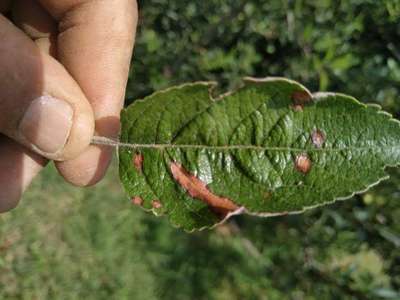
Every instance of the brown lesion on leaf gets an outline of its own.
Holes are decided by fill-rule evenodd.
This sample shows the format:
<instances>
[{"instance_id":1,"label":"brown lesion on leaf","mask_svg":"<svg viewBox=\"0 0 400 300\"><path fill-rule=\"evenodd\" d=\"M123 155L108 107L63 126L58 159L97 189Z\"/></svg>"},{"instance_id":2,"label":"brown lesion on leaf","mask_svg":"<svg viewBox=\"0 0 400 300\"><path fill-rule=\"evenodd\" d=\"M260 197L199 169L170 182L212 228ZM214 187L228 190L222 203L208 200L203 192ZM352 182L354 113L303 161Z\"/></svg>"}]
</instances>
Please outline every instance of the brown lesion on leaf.
<instances>
[{"instance_id":1,"label":"brown lesion on leaf","mask_svg":"<svg viewBox=\"0 0 400 300\"><path fill-rule=\"evenodd\" d=\"M192 197L200 200L207 204L210 208L210 209L223 218L230 213L235 211L240 208L231 199L215 195L210 191L205 183L195 176L189 173L186 169L182 167L179 163L174 162L170 164L170 169L172 174L174 178L187 193Z\"/></svg>"},{"instance_id":2,"label":"brown lesion on leaf","mask_svg":"<svg viewBox=\"0 0 400 300\"><path fill-rule=\"evenodd\" d=\"M316 148L321 148L325 142L326 138L325 134L321 131L321 130L317 129L313 131L311 135L311 139L313 144Z\"/></svg>"},{"instance_id":3,"label":"brown lesion on leaf","mask_svg":"<svg viewBox=\"0 0 400 300\"><path fill-rule=\"evenodd\" d=\"M151 203L153 208L156 209L160 209L162 207L162 203L158 200L153 200Z\"/></svg>"},{"instance_id":4,"label":"brown lesion on leaf","mask_svg":"<svg viewBox=\"0 0 400 300\"><path fill-rule=\"evenodd\" d=\"M134 197L133 196L131 200L132 204L139 206L142 206L144 201L143 200L141 197L137 196Z\"/></svg>"},{"instance_id":5,"label":"brown lesion on leaf","mask_svg":"<svg viewBox=\"0 0 400 300\"><path fill-rule=\"evenodd\" d=\"M311 160L310 159L307 154L303 153L298 155L297 155L295 159L295 166L296 170L304 174L306 174L311 170L312 164Z\"/></svg>"},{"instance_id":6,"label":"brown lesion on leaf","mask_svg":"<svg viewBox=\"0 0 400 300\"><path fill-rule=\"evenodd\" d=\"M134 166L137 171L141 173L142 171L144 158L142 154L140 153L134 153L132 161Z\"/></svg>"},{"instance_id":7,"label":"brown lesion on leaf","mask_svg":"<svg viewBox=\"0 0 400 300\"><path fill-rule=\"evenodd\" d=\"M306 105L312 102L312 95L308 92L304 90L300 90L302 91L296 91L292 93L291 98L293 102L293 103L291 106L293 110L298 111L302 111L305 105Z\"/></svg>"}]
</instances>

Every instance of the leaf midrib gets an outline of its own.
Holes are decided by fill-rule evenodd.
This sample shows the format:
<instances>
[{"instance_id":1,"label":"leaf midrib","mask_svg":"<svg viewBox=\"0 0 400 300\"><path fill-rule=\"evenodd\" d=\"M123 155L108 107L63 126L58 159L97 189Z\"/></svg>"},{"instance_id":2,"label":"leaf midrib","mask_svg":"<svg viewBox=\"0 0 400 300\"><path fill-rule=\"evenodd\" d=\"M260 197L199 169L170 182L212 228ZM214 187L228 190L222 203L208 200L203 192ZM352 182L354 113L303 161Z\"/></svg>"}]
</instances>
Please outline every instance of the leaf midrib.
<instances>
[{"instance_id":1,"label":"leaf midrib","mask_svg":"<svg viewBox=\"0 0 400 300\"><path fill-rule=\"evenodd\" d=\"M330 148L305 148L283 147L270 147L266 146L246 145L226 145L222 146L210 145L204 145L182 144L138 144L122 143L120 142L115 146L120 147L136 149L199 149L222 150L247 150L270 151L287 151L300 152L304 151L311 152L336 152L345 151L374 150L378 150L387 149L400 148L400 145L386 146L378 146L356 147Z\"/></svg>"}]
</instances>

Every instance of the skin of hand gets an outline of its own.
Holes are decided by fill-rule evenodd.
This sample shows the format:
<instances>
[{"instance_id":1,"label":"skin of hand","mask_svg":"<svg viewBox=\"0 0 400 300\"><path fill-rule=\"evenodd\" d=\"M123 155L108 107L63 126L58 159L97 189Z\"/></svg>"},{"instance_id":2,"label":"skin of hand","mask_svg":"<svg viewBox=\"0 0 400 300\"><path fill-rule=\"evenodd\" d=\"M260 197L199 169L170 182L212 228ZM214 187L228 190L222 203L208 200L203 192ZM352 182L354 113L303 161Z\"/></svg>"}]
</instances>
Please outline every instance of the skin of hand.
<instances>
[{"instance_id":1,"label":"skin of hand","mask_svg":"<svg viewBox=\"0 0 400 300\"><path fill-rule=\"evenodd\" d=\"M104 175L111 159L112 151L109 147L90 145L91 138L94 134L113 138L118 136L119 128L119 114L123 105L126 86L135 37L138 14L136 1L132 0L0 0L0 212L8 211L16 206L21 196L32 180L50 160L54 160L59 173L69 182L78 186L88 186L97 183Z\"/></svg>"}]
</instances>

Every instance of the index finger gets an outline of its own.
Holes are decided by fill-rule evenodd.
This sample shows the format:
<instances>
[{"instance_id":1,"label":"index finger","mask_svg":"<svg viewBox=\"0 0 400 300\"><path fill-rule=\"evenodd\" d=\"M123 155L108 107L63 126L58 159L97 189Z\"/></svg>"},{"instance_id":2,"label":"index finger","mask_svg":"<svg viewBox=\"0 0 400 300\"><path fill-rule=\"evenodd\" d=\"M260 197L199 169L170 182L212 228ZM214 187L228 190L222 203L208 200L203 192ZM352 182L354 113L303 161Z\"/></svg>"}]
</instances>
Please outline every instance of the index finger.
<instances>
[{"instance_id":1,"label":"index finger","mask_svg":"<svg viewBox=\"0 0 400 300\"><path fill-rule=\"evenodd\" d=\"M137 5L135 0L99 0L95 1L81 0L39 0L44 7L59 21L59 34L57 43L59 60L77 81L92 105L96 120L96 133L101 136L116 137L119 131L119 116L124 100L125 91L129 70L129 66L132 53L137 23ZM77 158L73 160L57 164L57 168L67 180L77 185L87 185L95 183L103 176L111 158L111 149L97 146L90 146L87 151Z\"/></svg>"}]
</instances>

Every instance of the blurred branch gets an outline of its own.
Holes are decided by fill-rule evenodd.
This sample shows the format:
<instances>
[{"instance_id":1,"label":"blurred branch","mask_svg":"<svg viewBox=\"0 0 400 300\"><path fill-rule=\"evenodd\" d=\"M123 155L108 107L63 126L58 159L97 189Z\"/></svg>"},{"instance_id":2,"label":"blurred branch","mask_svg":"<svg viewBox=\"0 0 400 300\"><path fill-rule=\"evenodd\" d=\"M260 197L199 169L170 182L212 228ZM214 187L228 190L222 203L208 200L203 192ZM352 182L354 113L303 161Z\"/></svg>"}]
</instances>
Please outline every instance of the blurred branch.
<instances>
[{"instance_id":1,"label":"blurred branch","mask_svg":"<svg viewBox=\"0 0 400 300\"><path fill-rule=\"evenodd\" d=\"M262 258L261 252L258 249L252 242L252 241L245 237L240 228L234 221L230 221L229 225L233 233L235 233L241 240L243 246L248 252L252 257L261 262Z\"/></svg>"},{"instance_id":2,"label":"blurred branch","mask_svg":"<svg viewBox=\"0 0 400 300\"><path fill-rule=\"evenodd\" d=\"M312 276L317 280L325 282L327 284L335 286L337 288L348 295L355 297L358 300L369 300L373 299L371 298L364 293L360 291L353 289L349 286L340 282L333 277L327 272L323 271L314 261L314 263L310 265L309 273Z\"/></svg>"},{"instance_id":3,"label":"blurred branch","mask_svg":"<svg viewBox=\"0 0 400 300\"><path fill-rule=\"evenodd\" d=\"M387 45L387 49L391 52L396 59L400 61L400 53L396 47L392 42L389 42Z\"/></svg>"},{"instance_id":4,"label":"blurred branch","mask_svg":"<svg viewBox=\"0 0 400 300\"><path fill-rule=\"evenodd\" d=\"M338 281L329 273L324 271L312 257L308 257L306 264L308 265L310 275L314 277L317 280L333 286L337 288L346 294L354 297L359 300L371 300L371 298L360 291L353 289L349 286ZM265 264L263 257L260 251L254 244L252 241L245 237L239 226L233 220L229 223L225 225L228 226L230 233L234 234L240 239L244 249L246 249L250 256L257 260L258 263Z\"/></svg>"}]
</instances>

